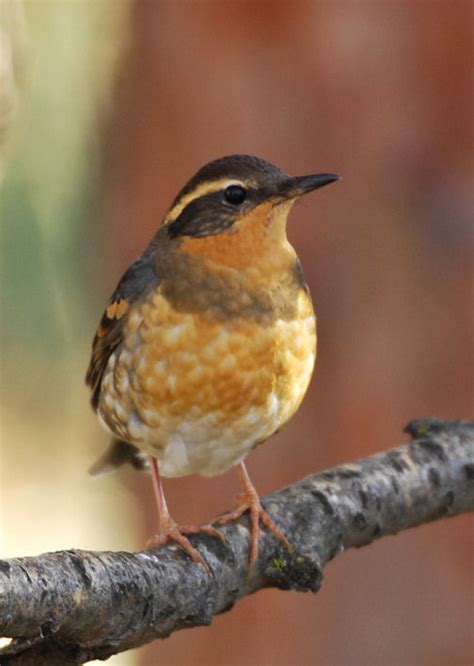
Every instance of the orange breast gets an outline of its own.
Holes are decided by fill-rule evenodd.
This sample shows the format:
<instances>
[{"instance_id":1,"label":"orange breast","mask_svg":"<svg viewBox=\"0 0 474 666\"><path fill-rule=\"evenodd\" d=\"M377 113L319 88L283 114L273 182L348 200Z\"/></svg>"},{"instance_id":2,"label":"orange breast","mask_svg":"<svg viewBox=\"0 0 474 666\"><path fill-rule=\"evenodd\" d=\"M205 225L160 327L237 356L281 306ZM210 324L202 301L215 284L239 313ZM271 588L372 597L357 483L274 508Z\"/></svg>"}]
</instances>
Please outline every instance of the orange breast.
<instances>
[{"instance_id":1,"label":"orange breast","mask_svg":"<svg viewBox=\"0 0 474 666\"><path fill-rule=\"evenodd\" d=\"M220 473L243 457L251 447L267 438L293 415L300 403L308 386L314 365L316 340L315 320L310 300L304 290L300 290L294 306L295 316L286 319L272 316L216 318L211 311L187 312L176 310L159 287L145 302L133 308L128 315L123 346L111 359L104 377L99 413L113 432L158 457L164 476L178 476L191 473L210 475Z\"/></svg>"}]
</instances>

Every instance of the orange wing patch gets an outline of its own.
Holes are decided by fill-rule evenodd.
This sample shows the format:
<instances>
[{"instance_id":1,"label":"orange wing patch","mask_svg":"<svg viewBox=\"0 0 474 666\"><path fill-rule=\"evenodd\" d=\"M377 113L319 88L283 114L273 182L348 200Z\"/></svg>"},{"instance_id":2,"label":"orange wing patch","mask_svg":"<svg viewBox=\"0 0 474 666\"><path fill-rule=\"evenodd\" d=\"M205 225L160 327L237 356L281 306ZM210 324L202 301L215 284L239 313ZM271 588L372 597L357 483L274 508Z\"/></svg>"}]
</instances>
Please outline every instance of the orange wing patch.
<instances>
[{"instance_id":1,"label":"orange wing patch","mask_svg":"<svg viewBox=\"0 0 474 666\"><path fill-rule=\"evenodd\" d=\"M107 308L97 329L96 336L101 339L110 329L110 325L115 320L120 320L128 311L130 306L127 299L122 298L117 301L111 302Z\"/></svg>"},{"instance_id":2,"label":"orange wing patch","mask_svg":"<svg viewBox=\"0 0 474 666\"><path fill-rule=\"evenodd\" d=\"M114 301L107 307L106 314L109 319L119 319L127 312L129 308L129 302L125 299L119 299L118 301Z\"/></svg>"}]
</instances>

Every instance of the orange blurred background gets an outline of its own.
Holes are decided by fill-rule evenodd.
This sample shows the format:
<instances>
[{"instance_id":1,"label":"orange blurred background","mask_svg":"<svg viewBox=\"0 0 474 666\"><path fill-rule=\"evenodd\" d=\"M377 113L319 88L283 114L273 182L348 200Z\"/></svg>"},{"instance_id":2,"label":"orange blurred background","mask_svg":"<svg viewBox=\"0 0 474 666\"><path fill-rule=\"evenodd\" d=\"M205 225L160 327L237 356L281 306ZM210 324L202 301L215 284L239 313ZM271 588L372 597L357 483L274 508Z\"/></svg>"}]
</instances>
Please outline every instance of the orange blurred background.
<instances>
[{"instance_id":1,"label":"orange blurred background","mask_svg":"<svg viewBox=\"0 0 474 666\"><path fill-rule=\"evenodd\" d=\"M206 1L24 3L25 75L19 76L17 109L7 153L2 211L2 313L2 555L14 556L72 547L88 549L141 549L156 522L151 481L129 469L97 481L85 472L108 440L89 410L83 381L94 327L120 275L149 240L179 188L206 161L233 152L257 154L293 174L335 172L344 180L305 199L290 215L289 236L300 255L319 318L319 354L317 372L301 410L285 430L247 458L251 477L262 495L320 469L386 449L404 441L403 426L414 417L470 418L474 402L473 324L474 244L472 185L472 99L473 5L467 1ZM472 522L465 516L428 525L341 556L328 566L322 590L317 596L268 590L245 599L209 627L178 632L169 639L111 659L110 664L180 666L248 665L305 666L453 666L473 663L472 602L474 592ZM202 522L228 508L238 484L233 471L214 479L186 478L164 482L173 517L184 522Z\"/></svg>"}]
</instances>

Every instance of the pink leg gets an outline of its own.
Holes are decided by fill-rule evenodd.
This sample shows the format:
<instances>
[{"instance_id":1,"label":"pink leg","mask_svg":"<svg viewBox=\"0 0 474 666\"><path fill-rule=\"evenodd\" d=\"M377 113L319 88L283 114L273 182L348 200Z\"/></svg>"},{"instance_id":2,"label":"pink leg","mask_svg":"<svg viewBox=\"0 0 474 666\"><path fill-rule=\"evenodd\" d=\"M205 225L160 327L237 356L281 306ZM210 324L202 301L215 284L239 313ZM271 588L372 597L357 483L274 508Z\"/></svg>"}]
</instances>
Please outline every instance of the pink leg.
<instances>
[{"instance_id":1,"label":"pink leg","mask_svg":"<svg viewBox=\"0 0 474 666\"><path fill-rule=\"evenodd\" d=\"M154 490L158 511L159 518L158 527L158 533L149 539L146 545L149 548L162 545L171 540L174 541L189 554L193 561L200 564L209 572L209 568L197 550L184 535L203 532L216 537L224 541L224 535L211 525L195 526L178 526L169 513L162 485L157 461L155 457L149 456Z\"/></svg>"},{"instance_id":2,"label":"pink leg","mask_svg":"<svg viewBox=\"0 0 474 666\"><path fill-rule=\"evenodd\" d=\"M260 528L259 523L260 521L273 533L276 538L282 542L290 552L293 550L289 542L270 516L262 507L258 494L249 477L245 464L242 461L236 468L243 486L243 493L236 496L237 509L219 518L216 522L222 524L238 519L244 513L248 510L250 514L250 528L251 542L249 562L249 570L248 575L251 576L254 564L258 557Z\"/></svg>"},{"instance_id":3,"label":"pink leg","mask_svg":"<svg viewBox=\"0 0 474 666\"><path fill-rule=\"evenodd\" d=\"M149 456L154 491L158 509L159 519L161 523L162 516L169 516L167 505L164 493L158 466L157 460L154 456Z\"/></svg>"}]
</instances>

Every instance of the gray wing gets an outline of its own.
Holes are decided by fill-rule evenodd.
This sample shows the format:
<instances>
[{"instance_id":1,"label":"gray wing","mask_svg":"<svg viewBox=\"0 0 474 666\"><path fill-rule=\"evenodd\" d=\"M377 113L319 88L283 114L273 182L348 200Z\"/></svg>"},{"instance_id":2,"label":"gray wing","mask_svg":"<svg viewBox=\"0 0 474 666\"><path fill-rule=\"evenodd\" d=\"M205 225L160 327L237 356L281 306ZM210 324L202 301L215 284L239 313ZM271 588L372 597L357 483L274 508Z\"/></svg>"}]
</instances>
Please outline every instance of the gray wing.
<instances>
[{"instance_id":1,"label":"gray wing","mask_svg":"<svg viewBox=\"0 0 474 666\"><path fill-rule=\"evenodd\" d=\"M161 282L157 273L155 252L148 247L141 256L131 264L120 280L101 319L93 341L91 357L85 380L92 392L91 399L92 407L97 410L103 376L109 357L121 343L123 338L123 325L128 315L131 305L145 296Z\"/></svg>"}]
</instances>

